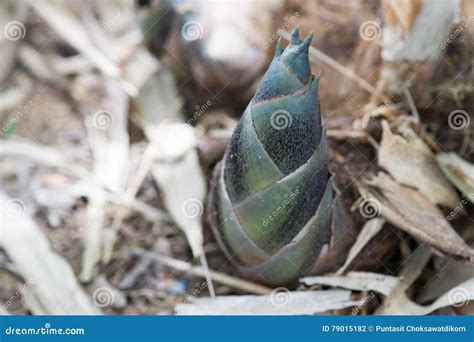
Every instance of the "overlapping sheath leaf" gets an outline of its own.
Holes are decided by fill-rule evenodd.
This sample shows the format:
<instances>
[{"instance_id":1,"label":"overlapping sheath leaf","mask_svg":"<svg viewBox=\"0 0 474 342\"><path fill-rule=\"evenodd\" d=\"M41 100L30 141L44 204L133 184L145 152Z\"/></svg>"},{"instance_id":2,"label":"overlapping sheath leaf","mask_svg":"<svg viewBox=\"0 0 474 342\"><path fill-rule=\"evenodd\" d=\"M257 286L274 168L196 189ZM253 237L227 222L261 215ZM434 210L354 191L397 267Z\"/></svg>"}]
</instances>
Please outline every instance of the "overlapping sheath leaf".
<instances>
[{"instance_id":1,"label":"overlapping sheath leaf","mask_svg":"<svg viewBox=\"0 0 474 342\"><path fill-rule=\"evenodd\" d=\"M278 43L274 58L236 128L222 162L215 169L210 199L211 214L210 219L216 238L229 259L248 277L273 285L287 284L306 272L318 258L324 245L329 244L331 237L333 190L327 166L326 134L321 124L318 94L318 78L312 77L308 57L308 50L312 36L300 41L297 29L292 34L291 43L284 51Z\"/></svg>"}]
</instances>

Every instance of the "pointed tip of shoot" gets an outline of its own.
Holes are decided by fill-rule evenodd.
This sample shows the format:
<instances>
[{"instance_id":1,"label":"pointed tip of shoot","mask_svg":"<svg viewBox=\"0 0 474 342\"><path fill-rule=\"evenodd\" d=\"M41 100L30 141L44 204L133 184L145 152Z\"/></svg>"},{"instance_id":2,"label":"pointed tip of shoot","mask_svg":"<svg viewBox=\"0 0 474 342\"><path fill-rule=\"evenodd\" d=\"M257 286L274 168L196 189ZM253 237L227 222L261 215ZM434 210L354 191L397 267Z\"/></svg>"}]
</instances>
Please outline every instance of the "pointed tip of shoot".
<instances>
[{"instance_id":1,"label":"pointed tip of shoot","mask_svg":"<svg viewBox=\"0 0 474 342\"><path fill-rule=\"evenodd\" d=\"M308 50L312 40L313 36L313 32L311 30L311 32L301 43L298 50L301 52L307 51Z\"/></svg>"},{"instance_id":2,"label":"pointed tip of shoot","mask_svg":"<svg viewBox=\"0 0 474 342\"><path fill-rule=\"evenodd\" d=\"M299 45L301 41L300 42L299 33L299 28L298 26L294 28L291 34L291 45Z\"/></svg>"}]
</instances>

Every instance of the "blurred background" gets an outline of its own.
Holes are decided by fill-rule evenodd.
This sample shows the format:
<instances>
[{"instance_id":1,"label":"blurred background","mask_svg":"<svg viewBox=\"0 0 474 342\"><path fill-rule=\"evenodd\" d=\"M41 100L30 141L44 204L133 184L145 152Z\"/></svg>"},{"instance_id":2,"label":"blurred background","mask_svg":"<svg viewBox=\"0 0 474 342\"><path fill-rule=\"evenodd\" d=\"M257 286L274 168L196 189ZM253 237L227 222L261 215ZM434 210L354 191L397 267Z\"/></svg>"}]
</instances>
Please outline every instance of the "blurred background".
<instances>
[{"instance_id":1,"label":"blurred background","mask_svg":"<svg viewBox=\"0 0 474 342\"><path fill-rule=\"evenodd\" d=\"M0 233L0 314L147 314L200 313L199 299L218 296L273 295L273 290L240 277L218 249L206 219L206 200L213 167L221 159L234 128L273 57L278 39L286 47L291 30L298 26L302 36L314 33L310 55L314 75L321 75L319 94L324 125L328 128L332 167L347 212L352 220L351 239L362 238L342 270L375 272L392 277L381 280L411 289L409 298L394 297L378 288L350 288L332 305L289 313L352 313L341 302L352 298L359 309L351 314L370 314L379 310L403 314L407 302L433 306L428 312L469 313L474 287L460 289L462 307L443 297L448 290L474 277L474 268L453 257L445 233L453 229L470 244L474 230L472 201L474 197L472 125L474 110L474 2L467 0L388 0L384 1L288 0L236 1L100 0L0 0L0 203L2 214ZM357 181L382 169L390 175L393 196L386 203ZM380 209L391 205L403 213L403 205L420 208L421 217L380 216ZM316 293L334 285L321 282L300 285L297 289ZM412 274L411 283L396 283L401 275ZM420 240L438 252L417 249ZM274 297L269 310L281 308ZM440 217L447 226L435 229ZM380 188L389 188L378 179Z\"/></svg>"}]
</instances>

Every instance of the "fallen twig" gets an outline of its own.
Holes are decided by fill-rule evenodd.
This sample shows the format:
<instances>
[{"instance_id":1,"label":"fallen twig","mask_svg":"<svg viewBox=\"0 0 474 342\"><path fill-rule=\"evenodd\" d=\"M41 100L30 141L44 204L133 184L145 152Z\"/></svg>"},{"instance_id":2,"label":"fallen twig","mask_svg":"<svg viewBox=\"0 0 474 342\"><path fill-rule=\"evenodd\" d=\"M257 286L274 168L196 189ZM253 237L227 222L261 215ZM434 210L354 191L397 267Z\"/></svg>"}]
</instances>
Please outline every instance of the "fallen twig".
<instances>
[{"instance_id":1,"label":"fallen twig","mask_svg":"<svg viewBox=\"0 0 474 342\"><path fill-rule=\"evenodd\" d=\"M151 259L174 269L181 271L190 273L200 277L206 278L206 272L204 266L196 266L181 260L171 258L166 256L136 248L131 248L130 252L135 255ZM271 293L272 289L255 283L234 277L215 271L209 270L209 274L212 280L237 289L251 293L260 294L267 294Z\"/></svg>"}]
</instances>

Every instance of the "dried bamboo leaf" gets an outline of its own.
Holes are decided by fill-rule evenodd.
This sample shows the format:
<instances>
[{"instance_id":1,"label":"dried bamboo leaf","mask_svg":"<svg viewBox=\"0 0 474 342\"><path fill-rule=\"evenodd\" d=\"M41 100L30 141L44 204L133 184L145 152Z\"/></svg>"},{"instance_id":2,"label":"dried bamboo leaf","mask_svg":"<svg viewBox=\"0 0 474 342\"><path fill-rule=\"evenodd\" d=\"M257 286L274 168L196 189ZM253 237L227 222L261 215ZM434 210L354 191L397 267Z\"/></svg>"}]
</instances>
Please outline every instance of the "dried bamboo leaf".
<instances>
[{"instance_id":1,"label":"dried bamboo leaf","mask_svg":"<svg viewBox=\"0 0 474 342\"><path fill-rule=\"evenodd\" d=\"M169 71L161 65L158 60L151 55L151 53L142 46L141 46L134 51L134 53L128 59L124 72L125 78L132 84L140 90L140 92L137 101L141 102L147 99L147 96L143 97L146 90L144 88L148 82L152 82L148 86L153 84L164 89L162 90L173 91L176 89L173 81L170 88L167 84L161 84L159 79L169 72ZM157 92L152 95L162 97L162 93Z\"/></svg>"},{"instance_id":2,"label":"dried bamboo leaf","mask_svg":"<svg viewBox=\"0 0 474 342\"><path fill-rule=\"evenodd\" d=\"M381 218L375 218L366 222L359 234L355 242L351 248L349 252L346 260L343 265L335 274L339 275L343 274L351 263L357 256L372 238L381 230L385 222L385 220Z\"/></svg>"},{"instance_id":3,"label":"dried bamboo leaf","mask_svg":"<svg viewBox=\"0 0 474 342\"><path fill-rule=\"evenodd\" d=\"M460 157L455 153L440 153L435 157L438 163L442 170L451 182L453 184L472 202L474 202L474 165L465 160Z\"/></svg>"},{"instance_id":4,"label":"dried bamboo leaf","mask_svg":"<svg viewBox=\"0 0 474 342\"><path fill-rule=\"evenodd\" d=\"M300 279L301 283L307 286L320 285L325 285L360 291L367 291L371 290L382 293L387 296L390 295L395 288L399 283L400 279L396 277L380 274L368 272L350 272L345 276L313 276Z\"/></svg>"},{"instance_id":5,"label":"dried bamboo leaf","mask_svg":"<svg viewBox=\"0 0 474 342\"><path fill-rule=\"evenodd\" d=\"M437 268L436 275L426 286L424 286L417 298L420 303L431 302L440 297L440 295L459 284L468 280L474 277L474 266L453 260L444 260L444 262Z\"/></svg>"},{"instance_id":6,"label":"dried bamboo leaf","mask_svg":"<svg viewBox=\"0 0 474 342\"><path fill-rule=\"evenodd\" d=\"M182 103L177 91L173 74L167 69L162 67L155 71L148 80L134 80L141 85L139 95L135 102L141 116L140 123L152 145L157 151L159 160L151 166L152 173L163 195L165 205L178 226L185 234L195 257L199 257L204 267L210 294L214 296L214 290L203 248L202 215L204 210L203 203L206 192L206 183L199 164L199 160L196 148L197 143L194 130L191 126L179 122L183 120L181 109ZM151 62L149 56L141 55L145 61ZM133 67L137 68L140 64L135 63Z\"/></svg>"},{"instance_id":7,"label":"dried bamboo leaf","mask_svg":"<svg viewBox=\"0 0 474 342\"><path fill-rule=\"evenodd\" d=\"M213 299L204 298L200 298L189 304L178 304L175 312L179 315L308 315L360 305L363 301L355 301L351 300L351 292L342 290L324 291L299 291L291 292L284 288L277 288L270 295L262 296L235 296L217 297Z\"/></svg>"},{"instance_id":8,"label":"dried bamboo leaf","mask_svg":"<svg viewBox=\"0 0 474 342\"><path fill-rule=\"evenodd\" d=\"M177 94L176 82L172 73L166 68L163 67L151 74L147 80L138 80L136 76L132 81L143 85L140 88L139 95L136 99L136 104L140 113L143 128L146 134L151 129L155 129L156 125L165 120L178 121L183 121L182 108L182 100ZM130 74L135 70L140 71L139 67L144 62L137 64L132 64L136 67L130 66Z\"/></svg>"},{"instance_id":9,"label":"dried bamboo leaf","mask_svg":"<svg viewBox=\"0 0 474 342\"><path fill-rule=\"evenodd\" d=\"M119 191L123 188L127 174L129 154L128 117L128 97L113 81L105 80L105 86L107 93L106 99L110 101L110 105L106 110L102 109L96 112L91 116L86 117L86 124L94 156L93 188L90 195L87 211L87 226L83 227L85 232L84 241L84 251L82 261L81 281L88 282L92 280L96 266L103 254L104 239L105 209L106 198L103 189L108 189L112 191Z\"/></svg>"},{"instance_id":10,"label":"dried bamboo leaf","mask_svg":"<svg viewBox=\"0 0 474 342\"><path fill-rule=\"evenodd\" d=\"M433 303L431 305L425 306L418 305L407 298L399 299L396 309L392 308L383 312L383 314L398 315L427 315L438 309L450 306L460 307L466 305L470 301L474 300L474 278L471 278L446 292Z\"/></svg>"},{"instance_id":11,"label":"dried bamboo leaf","mask_svg":"<svg viewBox=\"0 0 474 342\"><path fill-rule=\"evenodd\" d=\"M432 304L426 307L424 314L430 313L438 309L449 306L454 306L458 307L466 305L470 301L474 300L474 277L466 281L451 289L445 293Z\"/></svg>"},{"instance_id":12,"label":"dried bamboo leaf","mask_svg":"<svg viewBox=\"0 0 474 342\"><path fill-rule=\"evenodd\" d=\"M382 306L376 312L376 314L403 314L406 312L415 312L421 308L421 307L410 300L405 293L407 290L421 274L424 269L431 258L432 254L428 246L424 245L420 245L404 262L404 266L399 275L400 281L398 285L385 300Z\"/></svg>"},{"instance_id":13,"label":"dried bamboo leaf","mask_svg":"<svg viewBox=\"0 0 474 342\"><path fill-rule=\"evenodd\" d=\"M202 217L204 209L203 205L206 193L206 183L199 162L197 152L195 148L197 142L193 128L188 125L180 123L163 123L154 132L148 135L152 142L157 147L158 159L152 166L152 173L162 193L165 204L174 221L185 234L195 257L200 256L202 252L203 235L202 230Z\"/></svg>"},{"instance_id":14,"label":"dried bamboo leaf","mask_svg":"<svg viewBox=\"0 0 474 342\"><path fill-rule=\"evenodd\" d=\"M87 118L88 122L86 122L94 156L94 172L99 183L105 188L115 192L123 189L128 174L129 152L128 115L129 101L128 95L118 87L116 82L104 79L106 95L103 100L111 103L107 108L97 111L91 116Z\"/></svg>"},{"instance_id":15,"label":"dried bamboo leaf","mask_svg":"<svg viewBox=\"0 0 474 342\"><path fill-rule=\"evenodd\" d=\"M392 132L387 121L382 121L383 134L378 154L378 161L379 165L389 172L396 181L401 184L416 188L427 198L434 203L453 208L459 203L459 199L454 189L444 176L437 164L434 155L430 149L417 135L411 128L406 127L398 134Z\"/></svg>"},{"instance_id":16,"label":"dried bamboo leaf","mask_svg":"<svg viewBox=\"0 0 474 342\"><path fill-rule=\"evenodd\" d=\"M102 191L106 197L106 201L114 203L118 205L129 207L145 216L148 220L156 222L159 221L169 220L168 215L162 210L152 207L145 203L121 191L115 192L109 192L103 189L96 189L91 182L91 176L89 172L69 159L58 150L54 148L31 143L26 140L14 139L0 141L0 158L10 156L27 158L39 164L50 167L60 168L67 171L80 179L74 184L66 188L46 189L52 196L58 197L65 196L60 193L67 193L66 196L76 198L83 197L92 197L94 191Z\"/></svg>"},{"instance_id":17,"label":"dried bamboo leaf","mask_svg":"<svg viewBox=\"0 0 474 342\"><path fill-rule=\"evenodd\" d=\"M379 172L376 176L359 184L359 189L364 198L376 200L380 211L380 215L393 225L396 226L438 250L448 255L463 258L470 259L474 256L474 252L456 232L448 222L438 207L431 202L417 191L413 189L405 187L397 183L389 176L383 172Z\"/></svg>"},{"instance_id":18,"label":"dried bamboo leaf","mask_svg":"<svg viewBox=\"0 0 474 342\"><path fill-rule=\"evenodd\" d=\"M35 223L25 212L24 203L17 199L10 198L0 191L0 217L2 225L0 244L12 260L21 275L31 286L29 292L37 304L38 312L32 307L33 313L58 315L73 314L79 315L94 314L99 314L100 310L92 304L91 300L80 287L70 266L64 258L52 251L47 240Z\"/></svg>"}]
</instances>

